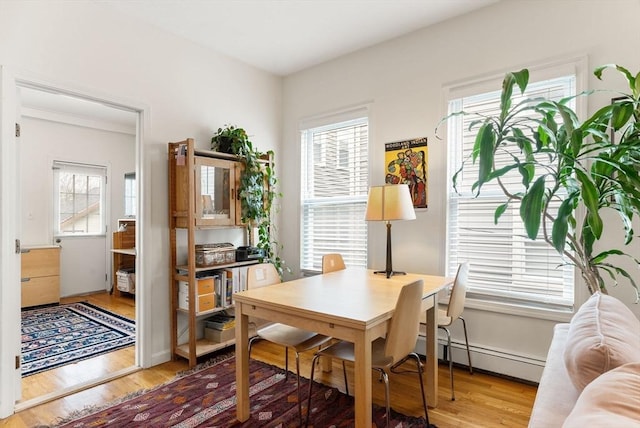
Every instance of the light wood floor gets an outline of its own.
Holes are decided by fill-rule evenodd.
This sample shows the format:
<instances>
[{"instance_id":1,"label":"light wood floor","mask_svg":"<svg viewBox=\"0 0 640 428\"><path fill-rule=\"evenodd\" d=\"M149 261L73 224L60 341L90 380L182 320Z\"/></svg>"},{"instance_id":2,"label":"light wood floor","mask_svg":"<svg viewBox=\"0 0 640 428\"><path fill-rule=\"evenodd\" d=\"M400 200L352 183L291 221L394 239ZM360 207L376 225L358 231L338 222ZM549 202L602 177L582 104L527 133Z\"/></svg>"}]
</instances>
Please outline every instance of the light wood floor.
<instances>
[{"instance_id":1,"label":"light wood floor","mask_svg":"<svg viewBox=\"0 0 640 428\"><path fill-rule=\"evenodd\" d=\"M481 373L470 375L466 369L454 368L454 376L456 391L456 401L450 401L449 377L448 366L440 364L439 407L429 410L430 421L441 428L454 427L526 427L528 422L536 391L534 386ZM173 379L177 372L188 368L187 360L180 359L153 367L67 397L20 412L9 418L0 421L1 427L33 427L43 424L49 424L75 410L79 410L88 405L101 405L140 389L153 387ZM391 406L399 412L410 415L422 415L419 386L413 373L391 374ZM251 358L284 367L283 349L261 340L254 345ZM332 373L324 373L317 368L316 380L344 390L341 364L336 361ZM377 376L373 374L373 400L380 405L384 404L384 386L377 382ZM305 378L309 376L311 354L302 354L301 359L301 372ZM353 374L347 365L349 382L353 382ZM289 358L291 365L295 361L292 353ZM350 391L355 386L350 383ZM408 370L413 367L407 363Z\"/></svg>"}]
</instances>

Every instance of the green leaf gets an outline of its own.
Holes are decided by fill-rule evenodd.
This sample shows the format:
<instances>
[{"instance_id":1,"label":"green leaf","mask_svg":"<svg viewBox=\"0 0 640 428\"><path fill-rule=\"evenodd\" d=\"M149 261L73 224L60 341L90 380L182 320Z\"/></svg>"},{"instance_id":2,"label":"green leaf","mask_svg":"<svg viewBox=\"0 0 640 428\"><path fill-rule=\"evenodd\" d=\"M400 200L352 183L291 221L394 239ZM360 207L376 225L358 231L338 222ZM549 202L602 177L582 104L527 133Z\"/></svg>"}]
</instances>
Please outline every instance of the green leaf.
<instances>
[{"instance_id":1,"label":"green leaf","mask_svg":"<svg viewBox=\"0 0 640 428\"><path fill-rule=\"evenodd\" d=\"M520 215L523 221L528 237L533 240L537 237L540 226L543 208L543 201L545 190L545 175L539 177L531 187L527 194L523 197L520 209Z\"/></svg>"},{"instance_id":2,"label":"green leaf","mask_svg":"<svg viewBox=\"0 0 640 428\"><path fill-rule=\"evenodd\" d=\"M498 224L498 221L501 216L506 210L508 206L508 202L505 203L500 205L496 208L494 215L494 224Z\"/></svg>"},{"instance_id":3,"label":"green leaf","mask_svg":"<svg viewBox=\"0 0 640 428\"><path fill-rule=\"evenodd\" d=\"M591 259L592 264L598 264L605 260L608 256L613 255L624 255L625 253L620 250L615 249L611 249L613 250L604 251L599 254Z\"/></svg>"},{"instance_id":4,"label":"green leaf","mask_svg":"<svg viewBox=\"0 0 640 428\"><path fill-rule=\"evenodd\" d=\"M623 103L614 103L613 107L611 119L611 124L612 128L616 131L620 130L628 121L631 117L634 111L633 104L629 102L625 102Z\"/></svg>"},{"instance_id":5,"label":"green leaf","mask_svg":"<svg viewBox=\"0 0 640 428\"><path fill-rule=\"evenodd\" d=\"M581 184L581 192L583 201L588 212L587 219L588 224L589 224L596 239L600 239L603 228L603 223L599 213L599 205L598 191L591 178L580 169L576 169L576 176Z\"/></svg>"},{"instance_id":6,"label":"green leaf","mask_svg":"<svg viewBox=\"0 0 640 428\"><path fill-rule=\"evenodd\" d=\"M569 219L573 211L574 207L575 196L568 196L561 204L558 210L557 217L552 226L552 243L557 252L561 254L564 252L567 236L569 229Z\"/></svg>"},{"instance_id":7,"label":"green leaf","mask_svg":"<svg viewBox=\"0 0 640 428\"><path fill-rule=\"evenodd\" d=\"M520 89L521 93L524 93L528 84L529 77L529 73L528 69L523 69L518 72L514 72L513 75L516 82Z\"/></svg>"},{"instance_id":8,"label":"green leaf","mask_svg":"<svg viewBox=\"0 0 640 428\"><path fill-rule=\"evenodd\" d=\"M494 148L496 140L496 136L493 127L491 123L486 123L481 127L476 139L475 147L478 147L479 161L478 193L481 187L489 178L493 167L494 153Z\"/></svg>"}]
</instances>

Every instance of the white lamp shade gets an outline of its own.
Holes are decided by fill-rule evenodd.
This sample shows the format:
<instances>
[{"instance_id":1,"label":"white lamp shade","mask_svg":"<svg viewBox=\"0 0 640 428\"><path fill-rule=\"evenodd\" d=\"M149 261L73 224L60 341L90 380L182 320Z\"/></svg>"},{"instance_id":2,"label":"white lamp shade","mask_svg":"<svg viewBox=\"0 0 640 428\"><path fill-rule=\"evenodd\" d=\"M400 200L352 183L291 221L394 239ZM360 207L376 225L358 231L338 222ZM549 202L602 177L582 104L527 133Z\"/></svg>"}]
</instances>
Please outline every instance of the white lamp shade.
<instances>
[{"instance_id":1,"label":"white lamp shade","mask_svg":"<svg viewBox=\"0 0 640 428\"><path fill-rule=\"evenodd\" d=\"M394 185L374 186L369 189L368 199L365 220L370 221L412 220L416 218L412 200L407 184L400 184Z\"/></svg>"}]
</instances>

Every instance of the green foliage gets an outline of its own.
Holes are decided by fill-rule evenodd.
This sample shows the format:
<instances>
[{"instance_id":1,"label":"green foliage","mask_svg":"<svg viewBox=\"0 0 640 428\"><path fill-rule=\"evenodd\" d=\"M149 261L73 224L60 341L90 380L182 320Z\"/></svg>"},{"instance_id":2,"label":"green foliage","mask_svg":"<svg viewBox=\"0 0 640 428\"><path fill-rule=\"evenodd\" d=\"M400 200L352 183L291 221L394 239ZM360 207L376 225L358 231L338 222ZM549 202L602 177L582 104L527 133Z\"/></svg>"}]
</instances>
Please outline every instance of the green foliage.
<instances>
[{"instance_id":1,"label":"green foliage","mask_svg":"<svg viewBox=\"0 0 640 428\"><path fill-rule=\"evenodd\" d=\"M524 94L528 84L529 73L526 69L506 74L503 83L499 116L479 116L470 126L478 129L473 151L453 177L455 189L460 174L468 163L478 164L479 175L472 188L478 195L487 183L496 182L508 200L495 209L496 224L510 202L521 202L520 214L529 239L542 238L564 256L564 260L579 269L591 293L607 290L601 275L608 274L617 285L617 277L622 276L634 287L638 297L640 292L632 275L624 269L614 265L615 257L632 257L621 249L609 249L595 253L594 245L603 237L605 225L602 218L603 210L612 210L617 214L625 236L625 246L635 238L631 220L640 212L640 74L633 75L623 67L613 64L597 67L594 73L599 80L606 69L614 69L621 73L628 83L630 93L617 94L615 101L600 108L592 116L581 122L577 115L568 105L569 100L527 99L514 104L513 97L514 85ZM502 179L515 170L521 177L521 189L515 192L504 185ZM498 156L504 158L505 153L510 161L496 166ZM560 208L554 212L550 207L553 201L561 201Z\"/></svg>"},{"instance_id":2,"label":"green foliage","mask_svg":"<svg viewBox=\"0 0 640 428\"><path fill-rule=\"evenodd\" d=\"M277 179L275 174L274 151L261 152L254 147L245 129L226 124L224 128L219 128L211 141L212 149L237 155L243 165L238 192L241 203L241 221L247 224L247 231L251 237L251 228L257 228L258 234L258 242L254 245L263 250L266 255L262 261L273 263L282 276L286 264L278 255L280 248L279 244L273 239L273 226L271 217L274 201L279 195L276 191Z\"/></svg>"}]
</instances>

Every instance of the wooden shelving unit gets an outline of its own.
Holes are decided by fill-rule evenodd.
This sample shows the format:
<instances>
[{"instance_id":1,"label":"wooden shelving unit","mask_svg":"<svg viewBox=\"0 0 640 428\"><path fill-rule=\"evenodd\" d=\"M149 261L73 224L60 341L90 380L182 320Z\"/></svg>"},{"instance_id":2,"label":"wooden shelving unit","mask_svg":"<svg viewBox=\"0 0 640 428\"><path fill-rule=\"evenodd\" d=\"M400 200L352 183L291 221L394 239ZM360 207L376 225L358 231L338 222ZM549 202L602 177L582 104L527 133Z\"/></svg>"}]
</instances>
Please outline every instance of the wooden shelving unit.
<instances>
[{"instance_id":1,"label":"wooden shelving unit","mask_svg":"<svg viewBox=\"0 0 640 428\"><path fill-rule=\"evenodd\" d=\"M188 140L168 144L169 188L169 217L171 262L170 266L171 318L171 347L174 358L179 357L188 359L191 367L196 364L197 358L233 344L234 340L215 342L197 336L198 322L207 316L230 307L220 307L198 312L196 308L198 273L228 268L240 267L255 263L256 261L238 262L208 267L196 267L196 235L200 230L236 227L246 227L239 222L240 203L236 190L242 165L236 156L210 151L195 149L193 138ZM186 229L187 247L187 264L178 264L177 229ZM216 181L216 192L223 188L222 193L206 194L201 177L204 173ZM186 282L188 286L188 309L180 308L178 292L181 282ZM188 340L183 343L178 343L179 334L178 327L180 317L186 317Z\"/></svg>"}]
</instances>

